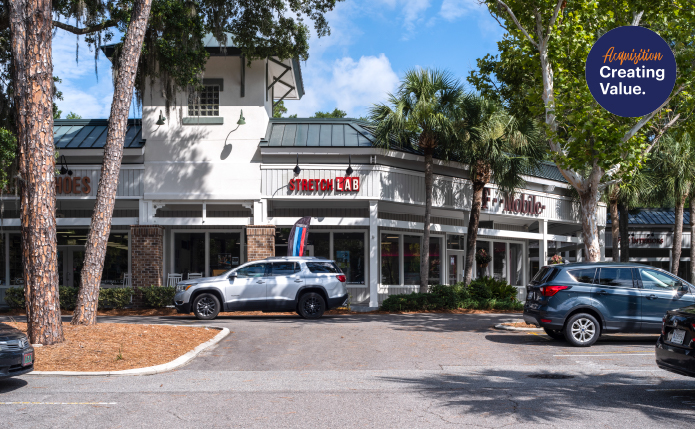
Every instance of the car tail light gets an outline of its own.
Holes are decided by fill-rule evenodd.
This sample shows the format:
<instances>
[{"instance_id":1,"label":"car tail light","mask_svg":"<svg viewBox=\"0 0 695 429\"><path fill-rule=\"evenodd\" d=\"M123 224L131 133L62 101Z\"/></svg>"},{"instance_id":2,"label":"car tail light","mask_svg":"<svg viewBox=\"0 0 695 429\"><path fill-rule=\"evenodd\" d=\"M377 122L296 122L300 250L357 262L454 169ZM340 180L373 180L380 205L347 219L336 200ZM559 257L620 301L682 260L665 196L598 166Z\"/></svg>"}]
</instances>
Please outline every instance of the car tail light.
<instances>
[{"instance_id":1,"label":"car tail light","mask_svg":"<svg viewBox=\"0 0 695 429\"><path fill-rule=\"evenodd\" d=\"M550 323L553 321L550 319L541 319L539 320L543 323Z\"/></svg>"},{"instance_id":2,"label":"car tail light","mask_svg":"<svg viewBox=\"0 0 695 429\"><path fill-rule=\"evenodd\" d=\"M344 283L345 281L346 283L346 276L344 275L338 275L336 276L339 281Z\"/></svg>"},{"instance_id":3,"label":"car tail light","mask_svg":"<svg viewBox=\"0 0 695 429\"><path fill-rule=\"evenodd\" d=\"M549 297L553 296L559 292L559 291L564 290L570 288L567 286L542 286L540 289L541 294L544 296Z\"/></svg>"},{"instance_id":4,"label":"car tail light","mask_svg":"<svg viewBox=\"0 0 695 429\"><path fill-rule=\"evenodd\" d=\"M662 336L665 336L665 329L666 317L665 315L662 319L662 327L661 332Z\"/></svg>"}]
</instances>

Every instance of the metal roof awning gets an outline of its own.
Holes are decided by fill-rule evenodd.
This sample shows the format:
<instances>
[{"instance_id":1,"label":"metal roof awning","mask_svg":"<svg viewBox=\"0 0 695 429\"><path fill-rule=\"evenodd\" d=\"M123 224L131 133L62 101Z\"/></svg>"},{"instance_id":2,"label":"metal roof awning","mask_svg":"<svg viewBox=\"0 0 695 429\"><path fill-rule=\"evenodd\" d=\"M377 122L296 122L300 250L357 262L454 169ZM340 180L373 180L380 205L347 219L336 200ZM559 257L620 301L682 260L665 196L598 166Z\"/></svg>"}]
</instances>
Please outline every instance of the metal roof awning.
<instances>
[{"instance_id":1,"label":"metal roof awning","mask_svg":"<svg viewBox=\"0 0 695 429\"><path fill-rule=\"evenodd\" d=\"M54 120L54 141L56 149L102 149L106 142L108 124L108 120L104 119L79 120L67 119ZM123 148L132 149L142 148L145 144L145 140L142 139L142 124L140 119L129 119Z\"/></svg>"}]
</instances>

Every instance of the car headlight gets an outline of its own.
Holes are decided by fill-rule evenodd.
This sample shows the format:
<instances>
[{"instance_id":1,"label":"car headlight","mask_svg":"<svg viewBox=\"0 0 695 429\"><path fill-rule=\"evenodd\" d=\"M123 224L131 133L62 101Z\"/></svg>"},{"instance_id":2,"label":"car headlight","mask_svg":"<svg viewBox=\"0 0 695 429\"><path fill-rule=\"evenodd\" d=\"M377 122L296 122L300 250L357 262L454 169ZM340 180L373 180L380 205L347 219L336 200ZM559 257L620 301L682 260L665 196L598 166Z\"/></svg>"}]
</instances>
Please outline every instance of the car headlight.
<instances>
[{"instance_id":1,"label":"car headlight","mask_svg":"<svg viewBox=\"0 0 695 429\"><path fill-rule=\"evenodd\" d=\"M185 291L195 285L196 284L178 284L176 288L176 292Z\"/></svg>"}]
</instances>

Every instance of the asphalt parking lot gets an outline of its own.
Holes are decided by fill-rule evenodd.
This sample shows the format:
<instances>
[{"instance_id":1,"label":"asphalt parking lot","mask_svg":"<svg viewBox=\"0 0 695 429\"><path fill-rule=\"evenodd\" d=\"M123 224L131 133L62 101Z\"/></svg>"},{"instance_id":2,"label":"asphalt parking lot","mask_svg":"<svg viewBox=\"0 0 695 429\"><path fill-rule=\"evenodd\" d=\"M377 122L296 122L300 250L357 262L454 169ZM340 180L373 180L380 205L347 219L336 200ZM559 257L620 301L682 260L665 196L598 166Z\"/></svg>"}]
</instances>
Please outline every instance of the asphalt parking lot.
<instances>
[{"instance_id":1,"label":"asphalt parking lot","mask_svg":"<svg viewBox=\"0 0 695 429\"><path fill-rule=\"evenodd\" d=\"M31 375L0 382L0 404L4 427L171 427L271 427L441 427L457 425L488 427L512 426L613 427L680 427L691 424L695 403L695 380L660 371L654 363L654 336L630 335L607 335L591 348L574 348L539 333L499 331L491 328L496 323L518 319L519 315L459 315L447 314L331 316L310 323L295 316L225 317L209 324L227 327L234 333L181 369L169 373L142 377L52 377ZM194 318L166 317L139 318L109 317L112 322L198 324Z\"/></svg>"}]
</instances>

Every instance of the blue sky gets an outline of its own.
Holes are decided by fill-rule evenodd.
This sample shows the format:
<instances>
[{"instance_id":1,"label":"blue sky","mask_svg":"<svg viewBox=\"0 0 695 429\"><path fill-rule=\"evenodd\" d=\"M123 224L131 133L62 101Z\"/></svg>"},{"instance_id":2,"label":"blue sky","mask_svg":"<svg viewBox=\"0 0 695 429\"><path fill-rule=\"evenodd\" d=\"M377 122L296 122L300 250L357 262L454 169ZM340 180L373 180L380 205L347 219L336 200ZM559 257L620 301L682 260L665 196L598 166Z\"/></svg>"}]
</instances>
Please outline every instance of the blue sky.
<instances>
[{"instance_id":1,"label":"blue sky","mask_svg":"<svg viewBox=\"0 0 695 429\"><path fill-rule=\"evenodd\" d=\"M497 50L496 43L502 36L503 32L485 9L480 7L477 0L347 0L341 3L327 16L332 30L331 36L320 38L313 37L310 44L310 58L302 66L306 94L302 100L286 102L289 112L308 117L318 110L325 111L337 107L348 112L351 117L364 116L371 104L384 100L387 93L395 90L403 73L412 67L434 67L447 69L463 80L475 66L476 59ZM72 111L86 118L108 118L113 89L109 62L101 55L97 64L98 80L95 74L94 53L89 51L84 43L80 41L79 64L75 62L76 37L58 29L53 45L54 73L64 81L58 86L65 98L57 103L64 115Z\"/></svg>"}]
</instances>

